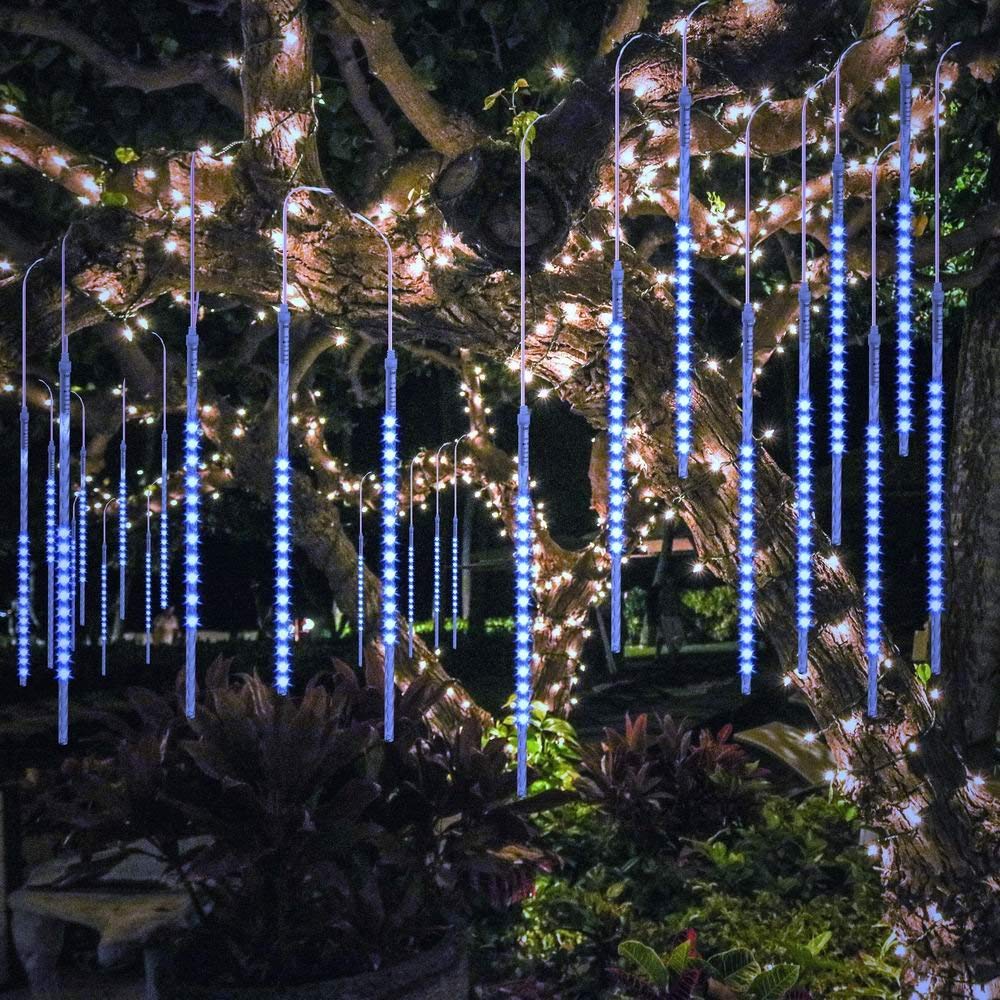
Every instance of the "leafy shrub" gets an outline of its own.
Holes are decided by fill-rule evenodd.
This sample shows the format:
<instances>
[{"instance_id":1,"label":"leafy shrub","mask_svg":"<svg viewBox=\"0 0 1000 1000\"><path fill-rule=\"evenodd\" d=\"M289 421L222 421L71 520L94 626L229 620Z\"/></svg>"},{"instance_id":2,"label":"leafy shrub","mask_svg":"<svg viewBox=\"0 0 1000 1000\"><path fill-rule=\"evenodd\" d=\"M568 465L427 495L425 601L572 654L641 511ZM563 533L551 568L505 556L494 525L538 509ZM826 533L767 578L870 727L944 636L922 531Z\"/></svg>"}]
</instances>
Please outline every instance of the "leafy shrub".
<instances>
[{"instance_id":1,"label":"leafy shrub","mask_svg":"<svg viewBox=\"0 0 1000 1000\"><path fill-rule=\"evenodd\" d=\"M554 789L569 791L577 782L580 759L580 747L572 724L550 711L543 702L533 702L530 711L527 739L527 758L532 777L529 789L532 794ZM516 745L517 734L513 714L506 714L501 720L494 723L488 731L487 737L501 740L507 745ZM512 709L514 699L509 699L505 707L508 711Z\"/></svg>"},{"instance_id":2,"label":"leafy shrub","mask_svg":"<svg viewBox=\"0 0 1000 1000\"><path fill-rule=\"evenodd\" d=\"M763 965L747 949L732 949L703 960L696 951L697 934L689 929L669 952L661 955L641 941L630 940L620 943L619 952L638 973L625 976L636 987L639 995L650 1000L688 1000L719 995L720 987L726 988L725 995L733 1000L742 997L758 1000L812 1000L808 991L793 989L799 978L799 967L793 964Z\"/></svg>"},{"instance_id":3,"label":"leafy shrub","mask_svg":"<svg viewBox=\"0 0 1000 1000\"><path fill-rule=\"evenodd\" d=\"M547 803L543 796L517 802L505 744L498 738L484 740L479 723L468 720L452 738L431 731L423 719L441 692L423 682L414 683L398 699L395 741L386 745L381 737L382 692L359 684L349 667L310 684L301 698L283 697L252 675L230 680L228 662L215 662L193 720L185 719L181 702L138 688L128 693L139 726L109 718L119 740L116 757L102 767L86 766L53 791L52 816L69 829L85 860L69 873L72 884L101 873L130 851L128 844L146 837L161 852L175 878L189 889L200 910L200 925L183 941L186 964L202 980L243 985L288 984L354 973L398 961L438 941L458 915L467 915L484 900L501 907L527 894L547 856L532 847L527 815ZM98 856L97 849L114 845L119 849Z\"/></svg>"},{"instance_id":4,"label":"leafy shrub","mask_svg":"<svg viewBox=\"0 0 1000 1000\"><path fill-rule=\"evenodd\" d=\"M704 589L682 591L680 597L682 604L694 614L696 627L708 638L716 642L732 641L736 638L738 617L735 590L732 586L721 585Z\"/></svg>"},{"instance_id":5,"label":"leafy shrub","mask_svg":"<svg viewBox=\"0 0 1000 1000\"><path fill-rule=\"evenodd\" d=\"M607 728L600 746L584 749L581 762L581 777L577 786L582 795L618 820L642 843L712 835L733 822L752 817L756 813L764 786L756 765L742 748L729 741L733 727L725 726L715 737L705 729L696 734L686 721L676 723L668 716L654 716L652 725L644 713L633 720L627 714L623 731Z\"/></svg>"}]
</instances>

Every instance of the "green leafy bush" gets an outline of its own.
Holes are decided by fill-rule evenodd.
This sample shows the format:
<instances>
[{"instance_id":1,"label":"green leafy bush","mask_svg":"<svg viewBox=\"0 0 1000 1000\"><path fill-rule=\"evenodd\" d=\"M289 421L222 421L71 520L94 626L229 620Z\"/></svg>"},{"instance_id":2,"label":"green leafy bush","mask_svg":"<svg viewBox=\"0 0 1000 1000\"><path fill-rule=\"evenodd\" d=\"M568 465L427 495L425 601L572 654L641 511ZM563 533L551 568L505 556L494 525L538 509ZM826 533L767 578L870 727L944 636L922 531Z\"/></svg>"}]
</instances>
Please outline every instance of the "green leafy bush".
<instances>
[{"instance_id":1,"label":"green leafy bush","mask_svg":"<svg viewBox=\"0 0 1000 1000\"><path fill-rule=\"evenodd\" d=\"M529 791L533 794L553 789L567 791L573 788L577 780L580 761L580 748L574 728L568 721L552 713L543 702L533 702L531 706L527 739L527 759L532 778ZM505 745L515 746L517 736L513 714L507 714L487 731L487 738L504 740ZM514 699L509 699L505 707L508 712L512 709Z\"/></svg>"},{"instance_id":2,"label":"green leafy bush","mask_svg":"<svg viewBox=\"0 0 1000 1000\"><path fill-rule=\"evenodd\" d=\"M733 587L721 585L705 589L681 591L680 597L682 604L694 614L696 627L708 638L717 642L733 641L736 637L737 616L736 593Z\"/></svg>"}]
</instances>

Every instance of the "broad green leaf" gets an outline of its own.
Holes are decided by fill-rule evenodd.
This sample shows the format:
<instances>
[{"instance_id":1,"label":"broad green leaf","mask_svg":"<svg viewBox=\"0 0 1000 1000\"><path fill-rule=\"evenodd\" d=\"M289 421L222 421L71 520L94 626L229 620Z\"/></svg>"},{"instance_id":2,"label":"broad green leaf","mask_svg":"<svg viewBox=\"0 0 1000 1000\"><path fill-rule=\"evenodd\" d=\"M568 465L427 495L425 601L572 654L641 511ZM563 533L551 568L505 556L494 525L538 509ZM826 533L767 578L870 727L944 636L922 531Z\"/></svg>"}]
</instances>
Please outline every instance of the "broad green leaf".
<instances>
[{"instance_id":1,"label":"broad green leaf","mask_svg":"<svg viewBox=\"0 0 1000 1000\"><path fill-rule=\"evenodd\" d=\"M710 968L718 978L727 983L732 976L747 968L755 965L754 956L748 949L736 948L718 954L707 960Z\"/></svg>"},{"instance_id":2,"label":"broad green leaf","mask_svg":"<svg viewBox=\"0 0 1000 1000\"><path fill-rule=\"evenodd\" d=\"M102 204L112 207L125 207L128 203L128 198L124 193L118 192L111 192L105 191L101 193L100 199Z\"/></svg>"},{"instance_id":3,"label":"broad green leaf","mask_svg":"<svg viewBox=\"0 0 1000 1000\"><path fill-rule=\"evenodd\" d=\"M787 990L794 986L799 976L799 966L792 964L780 964L762 972L750 983L749 995L758 1000L779 1000Z\"/></svg>"},{"instance_id":4,"label":"broad green leaf","mask_svg":"<svg viewBox=\"0 0 1000 1000\"><path fill-rule=\"evenodd\" d=\"M669 985L669 970L661 958L652 948L641 942L633 940L626 940L619 945L619 955L628 959L638 966L653 985L664 987Z\"/></svg>"},{"instance_id":5,"label":"broad green leaf","mask_svg":"<svg viewBox=\"0 0 1000 1000\"><path fill-rule=\"evenodd\" d=\"M114 154L117 160L123 164L127 164L136 161L139 157L138 153L131 147L117 147Z\"/></svg>"},{"instance_id":6,"label":"broad green leaf","mask_svg":"<svg viewBox=\"0 0 1000 1000\"><path fill-rule=\"evenodd\" d=\"M487 96L484 100L483 109L486 110L493 108L497 101L502 95L504 91L500 89Z\"/></svg>"},{"instance_id":7,"label":"broad green leaf","mask_svg":"<svg viewBox=\"0 0 1000 1000\"><path fill-rule=\"evenodd\" d=\"M667 962L669 970L678 974L684 972L689 963L691 947L691 942L685 938L672 950Z\"/></svg>"},{"instance_id":8,"label":"broad green leaf","mask_svg":"<svg viewBox=\"0 0 1000 1000\"><path fill-rule=\"evenodd\" d=\"M812 955L817 956L825 949L832 937L832 931L828 930L813 937L806 945L807 949Z\"/></svg>"}]
</instances>

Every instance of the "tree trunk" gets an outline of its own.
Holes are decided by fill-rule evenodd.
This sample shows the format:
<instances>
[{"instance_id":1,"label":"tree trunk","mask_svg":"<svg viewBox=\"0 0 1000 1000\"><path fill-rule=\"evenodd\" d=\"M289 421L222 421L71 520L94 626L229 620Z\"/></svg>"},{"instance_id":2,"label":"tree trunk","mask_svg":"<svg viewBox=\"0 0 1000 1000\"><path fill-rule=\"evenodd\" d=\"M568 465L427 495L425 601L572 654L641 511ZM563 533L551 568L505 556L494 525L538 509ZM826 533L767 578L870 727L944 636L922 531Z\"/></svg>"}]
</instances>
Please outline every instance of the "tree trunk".
<instances>
[{"instance_id":1,"label":"tree trunk","mask_svg":"<svg viewBox=\"0 0 1000 1000\"><path fill-rule=\"evenodd\" d=\"M989 280L970 294L968 321L962 339L949 461L949 539L947 573L949 596L944 632L944 677L950 726L964 747L968 764L988 774L993 764L1000 711L1000 479L1000 284Z\"/></svg>"}]
</instances>

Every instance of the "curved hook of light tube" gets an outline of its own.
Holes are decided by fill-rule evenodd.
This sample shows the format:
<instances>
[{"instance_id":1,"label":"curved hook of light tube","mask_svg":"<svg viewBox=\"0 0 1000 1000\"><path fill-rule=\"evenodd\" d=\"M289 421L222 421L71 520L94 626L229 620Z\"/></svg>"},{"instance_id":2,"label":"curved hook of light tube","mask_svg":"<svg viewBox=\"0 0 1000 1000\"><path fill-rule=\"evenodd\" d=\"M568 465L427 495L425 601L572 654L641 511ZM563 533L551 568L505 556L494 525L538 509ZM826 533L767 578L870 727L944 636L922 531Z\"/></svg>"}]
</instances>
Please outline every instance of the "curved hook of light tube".
<instances>
[{"instance_id":1,"label":"curved hook of light tube","mask_svg":"<svg viewBox=\"0 0 1000 1000\"><path fill-rule=\"evenodd\" d=\"M750 195L751 124L757 112L771 102L764 100L752 109L746 122L744 160L745 198L744 232L745 252L745 300L742 312L742 433L738 465L739 472L737 534L738 556L739 665L742 694L749 694L754 663L754 612L755 608L754 585L754 535L755 531L754 492L755 453L753 437L753 416L754 316L750 295L751 260Z\"/></svg>"},{"instance_id":2,"label":"curved hook of light tube","mask_svg":"<svg viewBox=\"0 0 1000 1000\"><path fill-rule=\"evenodd\" d=\"M408 536L408 563L407 567L408 581L408 656L412 658L413 654L415 602L414 586L415 582L415 540L413 494L413 464L422 456L423 452L418 452L411 460L409 464L409 513Z\"/></svg>"},{"instance_id":3,"label":"curved hook of light tube","mask_svg":"<svg viewBox=\"0 0 1000 1000\"><path fill-rule=\"evenodd\" d=\"M358 505L359 517L357 550L358 554L357 571L357 607L356 611L358 639L358 665L361 670L364 666L363 653L364 645L365 613L364 574L365 569L364 556L363 501L363 484L370 477L375 477L375 472L366 472L358 482Z\"/></svg>"},{"instance_id":4,"label":"curved hook of light tube","mask_svg":"<svg viewBox=\"0 0 1000 1000\"><path fill-rule=\"evenodd\" d=\"M934 280L932 291L932 369L929 387L928 424L928 598L931 670L935 676L941 673L941 637L945 595L945 541L946 537L944 488L945 464L943 357L943 319L945 295L941 280L940 219L940 176L941 152L940 122L941 116L941 70L946 56L960 43L956 42L947 47L938 60L934 77Z\"/></svg>"},{"instance_id":5,"label":"curved hook of light tube","mask_svg":"<svg viewBox=\"0 0 1000 1000\"><path fill-rule=\"evenodd\" d=\"M290 188L282 203L281 222L282 241L281 252L281 296L278 314L278 376L277 433L274 472L274 548L275 570L274 593L274 648L275 686L279 693L286 694L291 683L293 615L291 598L292 534L291 500L292 482L289 445L290 314L288 307L288 214L290 202L294 195L304 191L332 195L332 190L321 186L302 185Z\"/></svg>"},{"instance_id":6,"label":"curved hook of light tube","mask_svg":"<svg viewBox=\"0 0 1000 1000\"><path fill-rule=\"evenodd\" d=\"M440 445L435 454L435 505L434 528L432 614L435 652L440 648L439 630L441 603L441 551L440 494L440 452L453 442L449 440Z\"/></svg>"},{"instance_id":7,"label":"curved hook of light tube","mask_svg":"<svg viewBox=\"0 0 1000 1000\"><path fill-rule=\"evenodd\" d=\"M397 529L399 510L398 455L399 431L396 401L397 360L393 345L393 249L388 239L375 223L360 213L352 213L353 218L370 228L383 241L387 256L387 348L384 366L385 374L380 466L382 491L381 506L381 559L382 581L381 610L381 636L384 658L383 684L384 702L384 739L390 743L394 738L395 649L398 629L398 599L400 590L397 568Z\"/></svg>"},{"instance_id":8,"label":"curved hook of light tube","mask_svg":"<svg viewBox=\"0 0 1000 1000\"><path fill-rule=\"evenodd\" d=\"M102 535L101 558L100 587L100 608L99 639L101 650L101 676L106 676L107 672L106 654L107 650L108 582L107 541L107 512L110 505L118 503L118 498L112 498L104 504L102 515Z\"/></svg>"},{"instance_id":9,"label":"curved hook of light tube","mask_svg":"<svg viewBox=\"0 0 1000 1000\"><path fill-rule=\"evenodd\" d=\"M81 407L81 446L79 454L79 494L80 504L77 525L77 558L79 625L83 627L86 623L86 613L85 609L88 560L87 556L88 530L87 520L89 512L87 473L86 405L82 396L74 390L73 394L78 400Z\"/></svg>"},{"instance_id":10,"label":"curved hook of light tube","mask_svg":"<svg viewBox=\"0 0 1000 1000\"><path fill-rule=\"evenodd\" d=\"M452 573L451 588L452 620L452 650L457 649L458 633L459 603L460 576L459 569L459 540L458 497L458 449L461 442L472 435L471 430L455 439L453 450L453 508L451 550Z\"/></svg>"},{"instance_id":11,"label":"curved hook of light tube","mask_svg":"<svg viewBox=\"0 0 1000 1000\"><path fill-rule=\"evenodd\" d=\"M841 148L840 140L841 126L841 71L843 62L851 50L867 39L859 38L848 46L837 59L833 73L835 82L834 111L835 137L835 155L839 155Z\"/></svg>"},{"instance_id":12,"label":"curved hook of light tube","mask_svg":"<svg viewBox=\"0 0 1000 1000\"><path fill-rule=\"evenodd\" d=\"M28 513L29 429L29 415L27 404L27 283L31 271L45 259L40 257L28 266L22 278L21 304L22 322L21 403L19 419L20 463L19 496L20 500L17 566L17 658L19 686L26 686L30 671L31 648L30 643L31 618L30 599L30 546Z\"/></svg>"}]
</instances>

